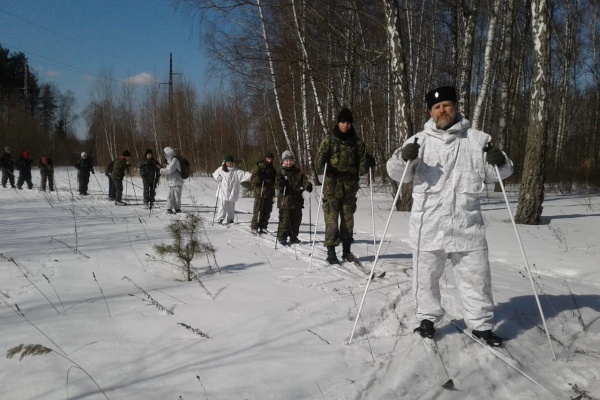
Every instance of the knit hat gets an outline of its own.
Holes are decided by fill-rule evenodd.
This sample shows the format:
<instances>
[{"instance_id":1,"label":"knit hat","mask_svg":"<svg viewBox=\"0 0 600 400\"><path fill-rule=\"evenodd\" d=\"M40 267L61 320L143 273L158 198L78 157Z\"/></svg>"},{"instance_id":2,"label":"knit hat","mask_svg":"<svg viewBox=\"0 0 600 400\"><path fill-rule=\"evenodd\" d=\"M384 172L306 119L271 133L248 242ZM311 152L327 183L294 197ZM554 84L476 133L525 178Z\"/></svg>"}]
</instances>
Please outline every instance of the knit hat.
<instances>
[{"instance_id":1,"label":"knit hat","mask_svg":"<svg viewBox=\"0 0 600 400\"><path fill-rule=\"evenodd\" d=\"M443 101L450 101L457 102L456 92L454 87L450 86L443 86L432 90L425 95L425 99L429 110L436 104Z\"/></svg>"},{"instance_id":2,"label":"knit hat","mask_svg":"<svg viewBox=\"0 0 600 400\"><path fill-rule=\"evenodd\" d=\"M295 160L295 158L293 154L290 150L285 150L282 154L281 159L283 160L281 161L288 160Z\"/></svg>"},{"instance_id":3,"label":"knit hat","mask_svg":"<svg viewBox=\"0 0 600 400\"><path fill-rule=\"evenodd\" d=\"M232 155L226 155L224 159L225 162L232 162L233 164L234 160L234 159Z\"/></svg>"},{"instance_id":4,"label":"knit hat","mask_svg":"<svg viewBox=\"0 0 600 400\"><path fill-rule=\"evenodd\" d=\"M86 158L87 157L87 153L86 152L82 152L81 154L81 158Z\"/></svg>"},{"instance_id":5,"label":"knit hat","mask_svg":"<svg viewBox=\"0 0 600 400\"><path fill-rule=\"evenodd\" d=\"M29 159L30 157L30 152L27 150L26 149L23 153L23 157L26 159Z\"/></svg>"},{"instance_id":6,"label":"knit hat","mask_svg":"<svg viewBox=\"0 0 600 400\"><path fill-rule=\"evenodd\" d=\"M8 146L5 147L5 152L8 153L10 153L10 147Z\"/></svg>"},{"instance_id":7,"label":"knit hat","mask_svg":"<svg viewBox=\"0 0 600 400\"><path fill-rule=\"evenodd\" d=\"M265 160L267 158L274 159L274 155L273 152L267 152L265 156Z\"/></svg>"},{"instance_id":8,"label":"knit hat","mask_svg":"<svg viewBox=\"0 0 600 400\"><path fill-rule=\"evenodd\" d=\"M149 154L153 154L153 151L150 149L146 149L145 154L143 155L147 156Z\"/></svg>"},{"instance_id":9,"label":"knit hat","mask_svg":"<svg viewBox=\"0 0 600 400\"><path fill-rule=\"evenodd\" d=\"M353 123L353 116L351 111L347 108L343 108L339 113L337 117L337 123L344 121L349 123Z\"/></svg>"},{"instance_id":10,"label":"knit hat","mask_svg":"<svg viewBox=\"0 0 600 400\"><path fill-rule=\"evenodd\" d=\"M131 156L129 151L128 150L124 150L122 154L122 156L126 157L130 157Z\"/></svg>"}]
</instances>

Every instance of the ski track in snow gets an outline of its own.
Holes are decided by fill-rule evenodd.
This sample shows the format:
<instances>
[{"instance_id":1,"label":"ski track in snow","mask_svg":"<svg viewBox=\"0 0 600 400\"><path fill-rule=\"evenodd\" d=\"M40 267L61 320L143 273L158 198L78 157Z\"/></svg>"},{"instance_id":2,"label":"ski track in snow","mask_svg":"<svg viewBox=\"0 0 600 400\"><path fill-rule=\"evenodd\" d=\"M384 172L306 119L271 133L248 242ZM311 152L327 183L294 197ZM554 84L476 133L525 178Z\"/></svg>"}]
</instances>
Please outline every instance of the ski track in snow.
<instances>
[{"instance_id":1,"label":"ski track in snow","mask_svg":"<svg viewBox=\"0 0 600 400\"><path fill-rule=\"evenodd\" d=\"M372 281L352 343L347 343L366 284L366 276L349 262L341 264L358 279L327 265L322 244L324 228L321 214L311 268L309 272L314 225L308 225L307 197L300 237L304 244L275 249L275 236L250 234L252 198L241 198L236 205L238 223L228 227L212 225L216 182L206 178L193 178L184 185L183 210L203 217L207 236L216 248L219 272L210 259L215 275L203 275L202 282L217 299L211 300L196 282L183 282L180 270L170 262L154 261L152 245L170 241L165 226L186 214L167 216L164 210L164 188L159 187L156 208L151 211L138 206L118 207L106 199L106 178L90 179L90 196L71 195L69 187L75 189L77 177L72 168L56 168L57 192L0 190L3 214L0 286L1 348L5 351L19 344L40 343L59 351L53 343L8 307L17 304L26 317L88 371L111 398L174 398L323 399L545 399L545 393L448 324L438 323L438 346L448 372L456 387L450 390L439 387L418 335L411 305L412 250L407 246L407 213L395 213L375 271L386 270L386 277ZM492 269L498 333L508 339L505 348L521 362L564 391L566 400L572 393L569 382L589 392L589 398L600 398L597 344L600 338L600 280L594 253L600 246L591 235L599 215L585 202L557 197L551 204L563 201L549 227L520 227L534 270L559 361L552 361L533 298L500 197L484 205ZM63 399L67 389L64 382L69 364L51 355L0 360L4 397L14 399ZM352 250L370 271L377 247L373 245L368 191L362 191L356 216L356 236ZM80 398L103 398L86 375L72 371L69 375L68 395ZM453 316L462 313L449 265L441 281L443 305ZM380 235L391 208L389 193L375 194L376 232ZM127 181L125 201L141 204L141 190ZM209 339L200 338L176 324L182 322L209 334ZM208 262L204 256L193 263L195 267L207 273ZM278 211L275 205L269 227L275 232ZM573 312L577 300L586 331ZM153 300L176 314L171 316L155 307ZM588 216L561 220L564 212ZM314 222L318 201L313 191L312 214ZM595 207L600 210L600 198L594 197ZM33 182L39 182L39 173L33 172ZM131 280L153 298L136 289ZM28 385L17 383L27 375ZM14 258L19 267L4 258ZM141 187L139 177L131 181Z\"/></svg>"}]
</instances>

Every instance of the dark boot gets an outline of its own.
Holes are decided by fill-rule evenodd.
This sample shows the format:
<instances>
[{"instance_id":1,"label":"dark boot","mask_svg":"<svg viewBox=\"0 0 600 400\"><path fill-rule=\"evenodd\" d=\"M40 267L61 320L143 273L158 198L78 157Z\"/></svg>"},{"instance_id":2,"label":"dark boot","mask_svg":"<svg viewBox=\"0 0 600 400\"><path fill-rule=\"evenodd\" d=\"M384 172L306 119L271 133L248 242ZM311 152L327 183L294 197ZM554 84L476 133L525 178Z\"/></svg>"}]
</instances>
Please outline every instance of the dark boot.
<instances>
[{"instance_id":1,"label":"dark boot","mask_svg":"<svg viewBox=\"0 0 600 400\"><path fill-rule=\"evenodd\" d=\"M428 338L432 339L433 338L435 333L434 324L432 321L428 320L422 320L419 326L414 331L419 333L423 338Z\"/></svg>"},{"instance_id":2,"label":"dark boot","mask_svg":"<svg viewBox=\"0 0 600 400\"><path fill-rule=\"evenodd\" d=\"M472 332L473 336L474 336L485 341L487 345L491 346L492 347L498 347L502 345L502 343L503 339L499 337L491 330L487 330L483 331L473 330Z\"/></svg>"},{"instance_id":3,"label":"dark boot","mask_svg":"<svg viewBox=\"0 0 600 400\"><path fill-rule=\"evenodd\" d=\"M330 264L340 264L340 262L336 255L336 253L335 246L327 246L328 253L326 261Z\"/></svg>"},{"instance_id":4,"label":"dark boot","mask_svg":"<svg viewBox=\"0 0 600 400\"><path fill-rule=\"evenodd\" d=\"M357 257L352 253L351 252L351 245L352 241L350 240L348 241L343 242L343 251L342 256L343 260L350 262L354 262L357 261Z\"/></svg>"}]
</instances>

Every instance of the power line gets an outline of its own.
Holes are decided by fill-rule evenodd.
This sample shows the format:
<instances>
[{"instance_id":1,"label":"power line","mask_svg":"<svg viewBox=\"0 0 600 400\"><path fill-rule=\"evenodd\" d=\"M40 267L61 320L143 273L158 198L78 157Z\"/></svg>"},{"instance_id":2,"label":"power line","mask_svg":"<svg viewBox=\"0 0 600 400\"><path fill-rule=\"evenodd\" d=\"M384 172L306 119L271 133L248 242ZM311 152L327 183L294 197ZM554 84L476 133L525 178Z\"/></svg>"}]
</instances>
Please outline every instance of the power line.
<instances>
[{"instance_id":1,"label":"power line","mask_svg":"<svg viewBox=\"0 0 600 400\"><path fill-rule=\"evenodd\" d=\"M31 58L30 55L43 59L62 66L69 70L73 72L89 74L100 78L104 77L97 73L81 68L41 55L35 53L12 45L10 43L2 42L10 50L15 50L24 53L27 58ZM119 82L119 81L111 78L111 80L115 82Z\"/></svg>"}]
</instances>

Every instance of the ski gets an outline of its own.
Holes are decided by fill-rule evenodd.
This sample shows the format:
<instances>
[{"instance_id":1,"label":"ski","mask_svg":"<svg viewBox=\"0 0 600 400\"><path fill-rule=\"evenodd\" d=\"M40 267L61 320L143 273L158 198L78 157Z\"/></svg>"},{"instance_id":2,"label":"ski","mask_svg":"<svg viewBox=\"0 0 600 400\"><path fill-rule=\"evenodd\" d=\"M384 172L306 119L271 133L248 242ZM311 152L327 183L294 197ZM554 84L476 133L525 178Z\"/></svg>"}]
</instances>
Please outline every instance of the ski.
<instances>
[{"instance_id":1,"label":"ski","mask_svg":"<svg viewBox=\"0 0 600 400\"><path fill-rule=\"evenodd\" d=\"M427 338L421 337L423 343L428 357L431 363L438 382L441 387L449 389L454 387L453 380L449 376L446 370L441 357L435 340Z\"/></svg>"},{"instance_id":2,"label":"ski","mask_svg":"<svg viewBox=\"0 0 600 400\"><path fill-rule=\"evenodd\" d=\"M362 272L368 277L370 276L369 280L370 279L372 280L376 278L381 278L385 277L386 273L386 271L380 272L382 273L377 274L374 272L370 275L370 271L367 270L367 269L354 254L350 253L344 260L350 263L354 264L354 266Z\"/></svg>"},{"instance_id":3,"label":"ski","mask_svg":"<svg viewBox=\"0 0 600 400\"><path fill-rule=\"evenodd\" d=\"M542 382L540 378L535 376L535 374L530 370L508 354L488 345L482 340L474 336L469 329L460 325L456 322L444 316L444 319L451 324L458 330L463 333L487 350L498 359L502 361L543 390L553 398L559 400L566 399L566 394L545 382ZM569 397L570 400L579 400L583 397L581 395L574 397Z\"/></svg>"}]
</instances>

